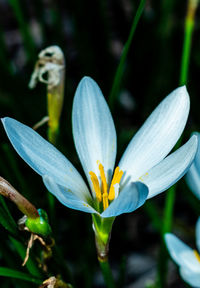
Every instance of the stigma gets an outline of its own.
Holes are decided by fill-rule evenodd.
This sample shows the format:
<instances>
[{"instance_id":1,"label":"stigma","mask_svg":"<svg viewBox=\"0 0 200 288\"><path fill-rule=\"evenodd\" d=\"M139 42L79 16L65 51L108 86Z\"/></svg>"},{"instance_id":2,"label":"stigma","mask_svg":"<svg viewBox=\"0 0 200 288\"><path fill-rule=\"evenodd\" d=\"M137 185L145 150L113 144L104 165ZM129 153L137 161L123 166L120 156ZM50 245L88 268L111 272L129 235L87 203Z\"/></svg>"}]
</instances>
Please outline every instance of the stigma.
<instances>
[{"instance_id":1,"label":"stigma","mask_svg":"<svg viewBox=\"0 0 200 288\"><path fill-rule=\"evenodd\" d=\"M123 171L118 167L116 167L110 186L108 185L103 165L98 161L97 162L100 174L99 180L97 176L93 171L89 171L90 176L96 196L97 201L99 202L103 202L103 210L105 210L109 205L109 201L113 201L118 196L119 186L123 173Z\"/></svg>"}]
</instances>

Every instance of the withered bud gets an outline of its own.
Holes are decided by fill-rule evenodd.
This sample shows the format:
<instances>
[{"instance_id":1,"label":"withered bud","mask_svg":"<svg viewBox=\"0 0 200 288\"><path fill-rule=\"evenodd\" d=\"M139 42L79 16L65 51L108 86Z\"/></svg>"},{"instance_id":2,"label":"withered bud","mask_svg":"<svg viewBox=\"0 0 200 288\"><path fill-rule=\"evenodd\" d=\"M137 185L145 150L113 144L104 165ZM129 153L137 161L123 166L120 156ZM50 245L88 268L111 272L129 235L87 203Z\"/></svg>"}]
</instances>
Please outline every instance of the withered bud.
<instances>
[{"instance_id":1,"label":"withered bud","mask_svg":"<svg viewBox=\"0 0 200 288\"><path fill-rule=\"evenodd\" d=\"M57 46L50 46L43 50L38 54L38 60L35 65L34 71L31 77L31 79L29 83L29 88L35 88L36 85L38 81L45 83L47 86L48 90L50 90L54 87L59 85L62 80L62 74L65 68L64 57L62 50Z\"/></svg>"},{"instance_id":2,"label":"withered bud","mask_svg":"<svg viewBox=\"0 0 200 288\"><path fill-rule=\"evenodd\" d=\"M0 194L8 199L17 205L18 209L29 218L30 218L34 219L39 217L38 211L37 210L33 204L32 204L24 197L7 181L4 178L0 177Z\"/></svg>"}]
</instances>

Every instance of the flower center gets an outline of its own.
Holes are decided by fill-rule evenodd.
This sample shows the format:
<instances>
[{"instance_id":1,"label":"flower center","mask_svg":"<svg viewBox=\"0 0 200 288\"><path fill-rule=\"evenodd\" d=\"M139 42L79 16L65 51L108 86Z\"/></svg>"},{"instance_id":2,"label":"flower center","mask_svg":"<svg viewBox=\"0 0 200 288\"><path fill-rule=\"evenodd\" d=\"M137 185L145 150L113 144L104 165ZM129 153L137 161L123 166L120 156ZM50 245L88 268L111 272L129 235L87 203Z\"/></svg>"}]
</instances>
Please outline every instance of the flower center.
<instances>
[{"instance_id":1,"label":"flower center","mask_svg":"<svg viewBox=\"0 0 200 288\"><path fill-rule=\"evenodd\" d=\"M196 251L198 250L194 250L194 254L196 258L198 261L199 263L200 261L200 256L198 252Z\"/></svg>"},{"instance_id":2,"label":"flower center","mask_svg":"<svg viewBox=\"0 0 200 288\"><path fill-rule=\"evenodd\" d=\"M121 180L123 173L123 171L118 167L116 167L111 183L109 190L108 191L108 186L105 174L104 168L102 164L98 162L98 166L100 174L100 183L97 175L93 172L91 171L89 172L90 176L96 196L98 202L103 202L103 210L105 210L109 205L109 201L111 201L115 199L118 196L119 184Z\"/></svg>"}]
</instances>

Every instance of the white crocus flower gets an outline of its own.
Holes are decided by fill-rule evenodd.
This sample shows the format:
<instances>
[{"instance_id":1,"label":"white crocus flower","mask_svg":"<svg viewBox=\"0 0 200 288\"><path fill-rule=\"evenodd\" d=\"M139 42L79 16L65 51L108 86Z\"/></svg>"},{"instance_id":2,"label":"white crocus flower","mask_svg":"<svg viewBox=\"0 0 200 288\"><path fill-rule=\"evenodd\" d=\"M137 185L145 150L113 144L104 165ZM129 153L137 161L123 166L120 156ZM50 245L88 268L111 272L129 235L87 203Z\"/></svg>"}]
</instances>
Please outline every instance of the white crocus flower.
<instances>
[{"instance_id":1,"label":"white crocus flower","mask_svg":"<svg viewBox=\"0 0 200 288\"><path fill-rule=\"evenodd\" d=\"M192 249L187 245L180 240L174 235L170 233L165 234L165 241L170 254L172 258L176 263L179 267L180 274L184 281L186 282L193 287L199 288L200 286L200 254L199 256L200 248L200 219L199 217L196 226L196 243L198 251Z\"/></svg>"},{"instance_id":2,"label":"white crocus flower","mask_svg":"<svg viewBox=\"0 0 200 288\"><path fill-rule=\"evenodd\" d=\"M132 139L115 170L114 169L116 154L116 133L111 113L100 89L94 80L88 77L84 77L78 86L74 99L72 115L73 133L76 150L88 181L91 193L83 179L72 164L53 146L32 129L11 118L3 118L2 121L7 134L12 144L18 153L37 173L41 175L48 190L57 197L60 202L70 208L99 215L103 218L112 217L135 210L143 204L145 200L154 196L167 189L183 176L191 164L197 149L197 136L192 136L188 142L167 157L182 133L188 117L189 109L189 96L185 87L177 88L162 101L149 117L141 128Z\"/></svg>"}]
</instances>

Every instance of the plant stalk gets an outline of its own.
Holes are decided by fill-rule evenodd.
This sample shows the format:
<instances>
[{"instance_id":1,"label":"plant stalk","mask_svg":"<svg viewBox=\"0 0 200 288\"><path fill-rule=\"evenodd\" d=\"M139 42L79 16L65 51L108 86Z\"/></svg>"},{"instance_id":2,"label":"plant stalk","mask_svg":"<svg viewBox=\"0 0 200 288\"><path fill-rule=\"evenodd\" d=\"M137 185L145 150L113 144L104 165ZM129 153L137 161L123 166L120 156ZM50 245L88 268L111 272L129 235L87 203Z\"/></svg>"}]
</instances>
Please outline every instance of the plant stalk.
<instances>
[{"instance_id":1,"label":"plant stalk","mask_svg":"<svg viewBox=\"0 0 200 288\"><path fill-rule=\"evenodd\" d=\"M133 37L139 21L140 19L145 6L146 0L141 0L135 16L133 20L130 32L127 40L124 46L120 60L115 74L113 83L109 97L109 101L110 109L113 110L114 108L115 103L118 97L119 92L122 80L122 76L124 71L125 66L125 62L132 43Z\"/></svg>"},{"instance_id":2,"label":"plant stalk","mask_svg":"<svg viewBox=\"0 0 200 288\"><path fill-rule=\"evenodd\" d=\"M103 277L104 277L105 285L106 283L107 288L115 288L115 285L114 280L112 274L112 273L108 260L108 258L103 260L102 262L102 260L98 258L99 262Z\"/></svg>"}]
</instances>

